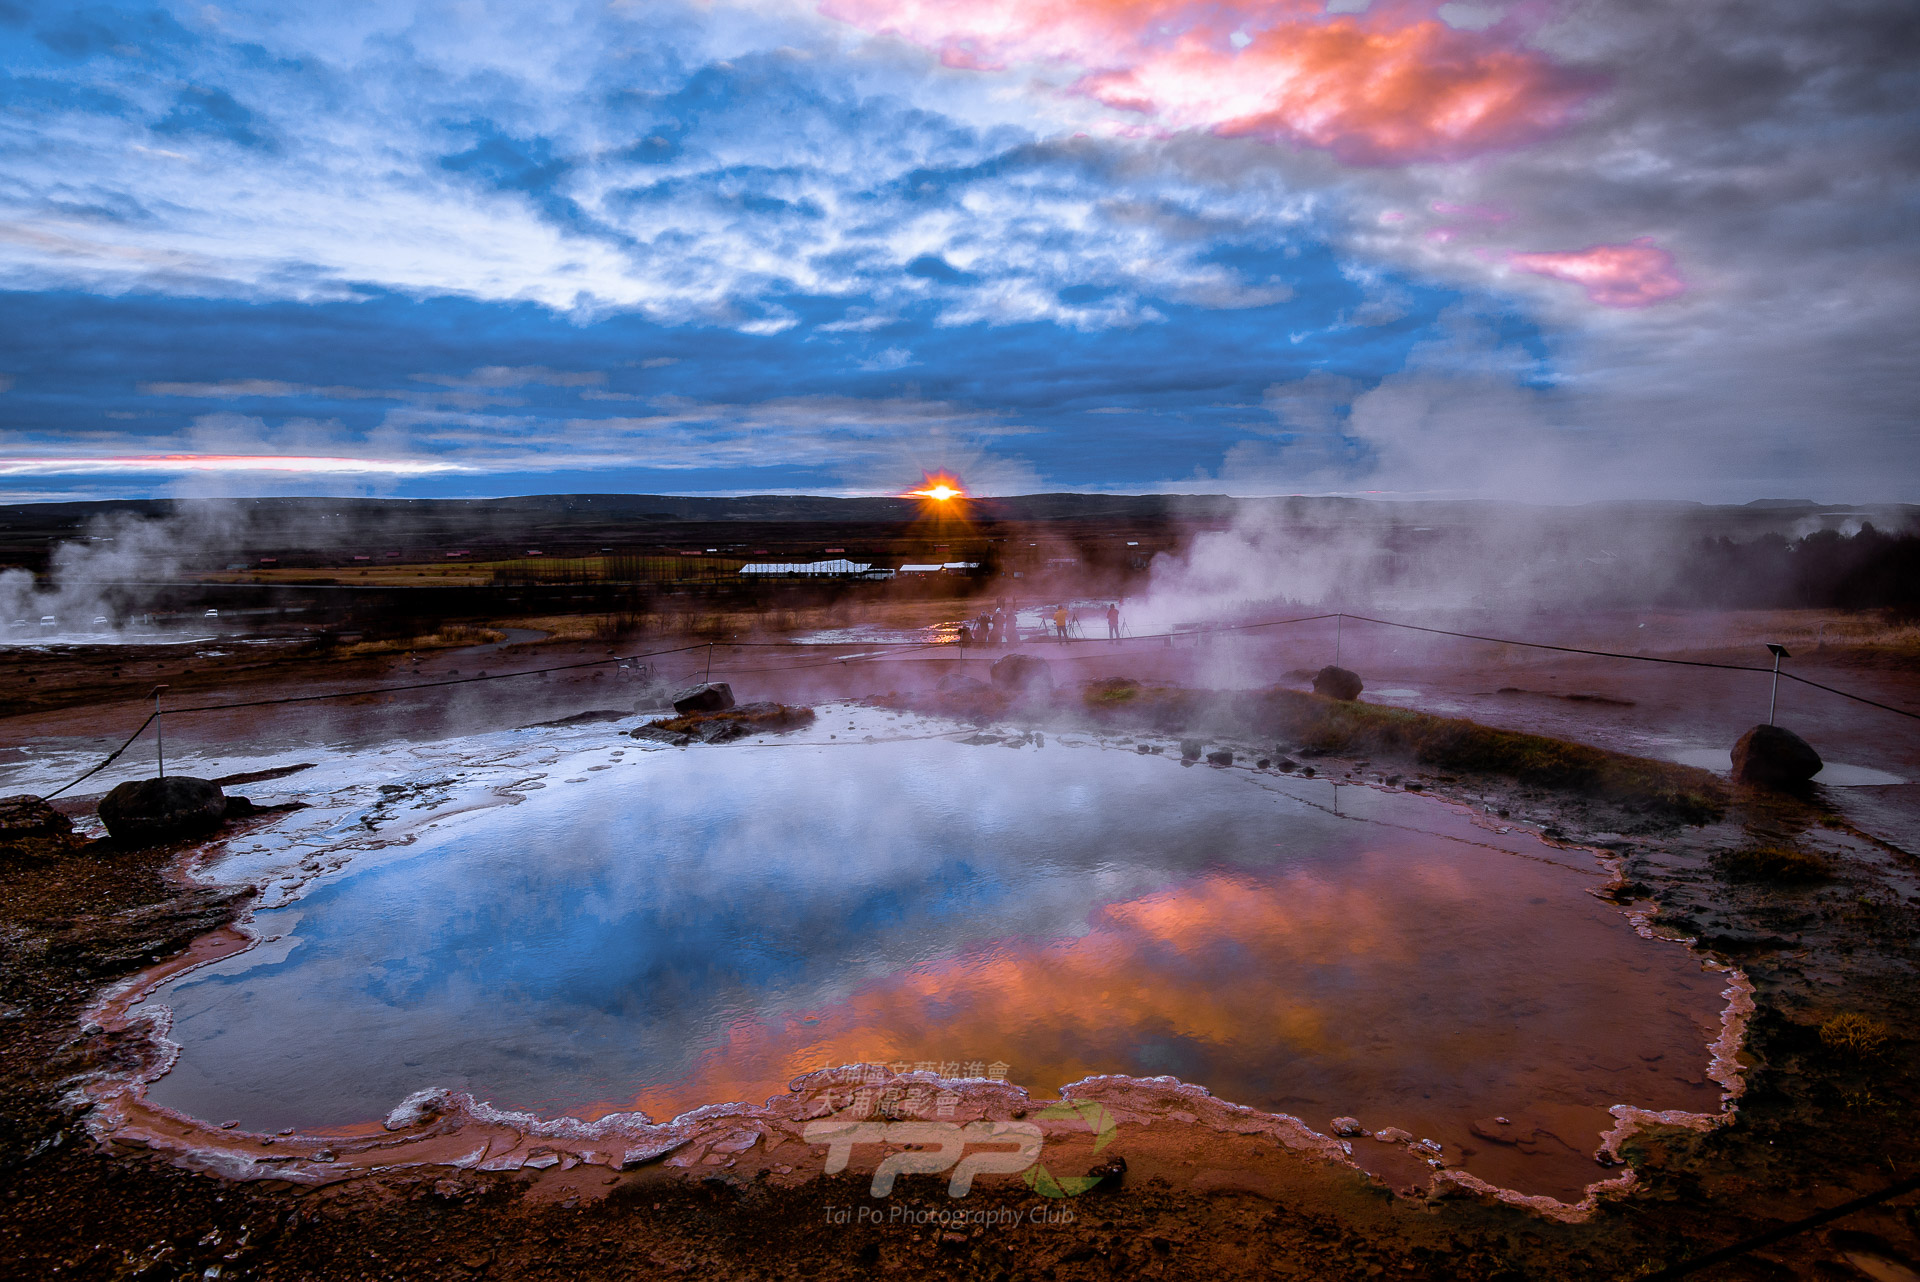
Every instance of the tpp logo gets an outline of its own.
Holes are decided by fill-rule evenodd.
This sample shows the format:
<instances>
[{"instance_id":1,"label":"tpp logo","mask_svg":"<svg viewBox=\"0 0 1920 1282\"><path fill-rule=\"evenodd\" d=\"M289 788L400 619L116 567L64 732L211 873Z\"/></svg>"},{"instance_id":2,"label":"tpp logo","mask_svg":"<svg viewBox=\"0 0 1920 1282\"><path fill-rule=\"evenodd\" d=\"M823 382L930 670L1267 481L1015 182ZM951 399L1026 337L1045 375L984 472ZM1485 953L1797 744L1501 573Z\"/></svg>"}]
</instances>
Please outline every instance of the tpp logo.
<instances>
[{"instance_id":1,"label":"tpp logo","mask_svg":"<svg viewBox=\"0 0 1920 1282\"><path fill-rule=\"evenodd\" d=\"M1026 1121L976 1122L912 1121L883 1122L829 1118L808 1123L803 1132L806 1142L828 1146L825 1174L839 1174L847 1168L855 1147L866 1143L913 1146L884 1158L874 1172L869 1193L876 1198L889 1196L899 1175L951 1172L947 1192L952 1199L967 1196L975 1176L983 1174L1023 1174L1027 1184L1043 1196L1054 1198L1078 1196L1100 1182L1100 1176L1054 1177L1038 1162L1046 1136L1038 1124ZM1044 1120L1080 1120L1094 1133L1094 1153L1100 1152L1110 1141L1118 1128L1104 1106L1092 1101L1067 1101L1046 1107L1034 1116Z\"/></svg>"}]
</instances>

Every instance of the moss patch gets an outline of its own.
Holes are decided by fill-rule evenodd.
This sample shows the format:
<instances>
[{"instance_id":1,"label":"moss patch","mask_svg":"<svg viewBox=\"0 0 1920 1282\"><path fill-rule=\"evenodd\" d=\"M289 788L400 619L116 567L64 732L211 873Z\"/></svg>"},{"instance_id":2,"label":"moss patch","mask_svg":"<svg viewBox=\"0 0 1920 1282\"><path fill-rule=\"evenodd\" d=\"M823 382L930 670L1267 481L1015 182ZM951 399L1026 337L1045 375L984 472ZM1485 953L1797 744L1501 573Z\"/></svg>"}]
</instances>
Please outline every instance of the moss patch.
<instances>
[{"instance_id":1,"label":"moss patch","mask_svg":"<svg viewBox=\"0 0 1920 1282\"><path fill-rule=\"evenodd\" d=\"M1139 682L1127 677L1114 677L1088 683L1084 689L1083 697L1086 703L1096 707L1121 705L1132 702L1140 697L1143 688Z\"/></svg>"},{"instance_id":2,"label":"moss patch","mask_svg":"<svg viewBox=\"0 0 1920 1282\"><path fill-rule=\"evenodd\" d=\"M1810 882L1831 879L1832 867L1821 855L1789 847L1765 844L1746 848L1716 856L1713 861L1717 870L1730 879L1771 882Z\"/></svg>"},{"instance_id":3,"label":"moss patch","mask_svg":"<svg viewBox=\"0 0 1920 1282\"><path fill-rule=\"evenodd\" d=\"M705 727L721 725L740 728L747 733L789 730L814 723L815 713L811 707L768 703L752 703L721 711L691 713L649 723L647 728L683 734L700 734Z\"/></svg>"},{"instance_id":4,"label":"moss patch","mask_svg":"<svg viewBox=\"0 0 1920 1282\"><path fill-rule=\"evenodd\" d=\"M1885 1024L1859 1013L1847 1012L1836 1015L1822 1023L1819 1028L1820 1041L1827 1049L1847 1058L1862 1060L1876 1057L1883 1051L1891 1033Z\"/></svg>"},{"instance_id":5,"label":"moss patch","mask_svg":"<svg viewBox=\"0 0 1920 1282\"><path fill-rule=\"evenodd\" d=\"M1526 784L1584 793L1644 806L1687 822L1704 823L1721 817L1729 797L1728 785L1710 772L1682 765L1625 755L1563 740L1492 728L1465 720L1440 717L1411 710L1331 699L1278 689L1263 696L1263 728L1290 735L1307 750L1322 753L1410 759L1426 766L1455 771L1505 775Z\"/></svg>"}]
</instances>

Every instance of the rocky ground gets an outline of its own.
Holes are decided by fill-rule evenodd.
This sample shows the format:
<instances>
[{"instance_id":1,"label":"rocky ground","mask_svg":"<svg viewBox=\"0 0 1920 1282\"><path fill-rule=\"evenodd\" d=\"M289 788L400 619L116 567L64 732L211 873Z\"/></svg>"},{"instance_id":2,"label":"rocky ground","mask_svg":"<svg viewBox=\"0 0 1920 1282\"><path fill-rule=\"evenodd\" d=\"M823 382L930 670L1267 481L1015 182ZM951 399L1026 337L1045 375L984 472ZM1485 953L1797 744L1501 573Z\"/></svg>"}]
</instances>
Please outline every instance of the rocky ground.
<instances>
[{"instance_id":1,"label":"rocky ground","mask_svg":"<svg viewBox=\"0 0 1920 1282\"><path fill-rule=\"evenodd\" d=\"M1022 1220L953 1226L914 1222L914 1212L951 1206L936 1178L906 1176L882 1223L860 1222L866 1175L784 1179L653 1166L565 1182L536 1172L388 1172L314 1189L194 1175L142 1150L96 1145L85 1128L77 1083L127 1062L138 1050L82 1022L87 1005L105 985L170 956L233 919L242 893L188 887L173 878L180 847L125 848L75 837L44 815L0 834L0 1263L14 1277L442 1277L863 1276L884 1272L940 1277L1626 1278L1648 1275L1913 1179L1920 1170L1915 1020L1920 1003L1920 869L1905 833L1866 830L1817 791L1803 798L1695 782L1707 808L1650 804L1638 784L1688 784L1691 777L1603 760L1571 775L1526 756L1433 761L1423 734L1345 724L1345 737L1310 733L1339 715L1290 698L1264 711L1185 694L1116 697L1114 684L1074 686L1068 696L978 709L989 724L1024 729L1093 724L1199 739L1200 749L1382 787L1418 787L1614 853L1623 871L1618 893L1742 967L1756 987L1744 1097L1735 1123L1707 1133L1655 1129L1623 1146L1640 1184L1582 1224L1564 1224L1474 1197L1404 1198L1343 1169L1208 1132L1150 1145L1121 1134L1112 1151L1133 1158L1126 1178L1073 1200L1046 1201L1018 1182L979 1183L966 1209ZM1708 1266L1703 1278L1910 1277L1920 1264L1920 1196L1910 1192Z\"/></svg>"}]
</instances>

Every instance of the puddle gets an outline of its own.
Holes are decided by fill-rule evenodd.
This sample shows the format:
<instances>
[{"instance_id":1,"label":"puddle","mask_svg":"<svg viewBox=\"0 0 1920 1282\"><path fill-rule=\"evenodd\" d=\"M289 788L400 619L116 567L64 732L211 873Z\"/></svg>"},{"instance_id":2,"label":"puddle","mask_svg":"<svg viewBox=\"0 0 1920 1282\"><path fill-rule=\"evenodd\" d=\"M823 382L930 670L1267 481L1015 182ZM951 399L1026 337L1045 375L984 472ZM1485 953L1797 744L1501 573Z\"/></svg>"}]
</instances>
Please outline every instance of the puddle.
<instances>
[{"instance_id":1,"label":"puddle","mask_svg":"<svg viewBox=\"0 0 1920 1282\"><path fill-rule=\"evenodd\" d=\"M270 835L234 845L206 874L266 887L249 929L262 943L169 980L147 997L178 1054L146 1096L162 1108L258 1134L362 1131L416 1091L447 1087L504 1110L587 1119L633 1110L663 1122L704 1104L766 1101L799 1075L842 1064L879 1063L951 1077L1001 1075L1041 1096L1096 1073L1173 1078L1326 1133L1337 1115L1439 1142L1449 1164L1498 1186L1571 1201L1609 1173L1592 1159L1619 1106L1711 1116L1723 1105L1708 1045L1722 1039L1729 978L1678 943L1644 937L1625 913L1591 894L1607 877L1591 855L1489 830L1435 799L1207 768L1095 745L965 745L944 726L856 710L847 716L892 742L826 742L827 714L813 740L642 750L607 727L497 735L351 763L331 761L287 780L323 805ZM1399 1148L1355 1139L1353 1160L1376 1171L1407 1160Z\"/></svg>"},{"instance_id":2,"label":"puddle","mask_svg":"<svg viewBox=\"0 0 1920 1282\"><path fill-rule=\"evenodd\" d=\"M1867 767L1827 761L1812 782L1831 787L1855 787L1900 785L1908 782L1904 777ZM1667 758L1681 764L1729 775L1733 767L1729 750L1713 748L1683 748L1666 752Z\"/></svg>"}]
</instances>

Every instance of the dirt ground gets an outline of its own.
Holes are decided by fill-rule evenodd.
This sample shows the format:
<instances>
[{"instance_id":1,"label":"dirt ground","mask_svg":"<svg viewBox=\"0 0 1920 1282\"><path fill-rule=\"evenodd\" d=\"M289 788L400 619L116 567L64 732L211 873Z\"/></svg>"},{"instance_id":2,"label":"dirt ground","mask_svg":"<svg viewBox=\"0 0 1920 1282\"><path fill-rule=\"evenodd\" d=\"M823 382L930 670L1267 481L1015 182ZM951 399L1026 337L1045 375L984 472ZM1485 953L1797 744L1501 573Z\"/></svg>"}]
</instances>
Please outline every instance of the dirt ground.
<instances>
[{"instance_id":1,"label":"dirt ground","mask_svg":"<svg viewBox=\"0 0 1920 1282\"><path fill-rule=\"evenodd\" d=\"M1913 722L1796 687L1787 719L1829 758L1909 782L1816 789L1804 799L1733 789L1722 817L1698 827L1651 818L1613 801L1412 762L1313 757L1319 773L1384 787L1388 766L1408 784L1613 852L1624 868L1618 893L1742 968L1755 987L1743 1094L1734 1123L1705 1133L1654 1127L1622 1147L1638 1183L1581 1223L1564 1223L1474 1195L1412 1196L1261 1137L1174 1126L1120 1133L1108 1155L1074 1151L1056 1165L1077 1172L1118 1153L1128 1171L1078 1198L1046 1200L1015 1179L983 1179L965 1205L980 1221L947 1226L923 1217L952 1207L938 1177L906 1177L875 1223L866 1166L833 1177L780 1150L728 1167L481 1171L400 1168L317 1187L195 1174L150 1151L91 1138L80 1085L137 1059L145 1048L82 1020L103 987L185 950L241 911L246 891L188 887L174 876L182 850L47 840L0 857L0 1269L18 1277L853 1277L887 1273L936 1277L1625 1278L1653 1275L1920 1175L1915 1016L1920 1007L1920 733ZM497 642L423 653L338 657L267 647L210 657L189 648L8 657L10 683L31 674L41 695L0 723L0 768L26 769L37 755L117 746L151 708L141 697L159 679L179 704L239 702L371 687L393 692L176 717L168 749L207 759L275 746L368 744L535 723L599 709L633 715L654 688L618 655L687 645L686 639L534 642L510 633ZM1647 756L1662 748L1723 745L1764 714L1764 677L1372 636L1347 623L1339 657L1368 678L1368 698ZM932 701L941 675L984 676L997 651L883 651L864 645L823 652L719 647L712 662L743 699ZM1112 677L1211 690L1291 685L1331 658L1332 635L1025 647L1051 661L1060 687ZM1705 1278L1904 1278L1920 1266L1920 1194L1910 1191L1700 1269ZM1920 707L1920 674L1900 648L1842 634L1796 670L1897 706ZM1791 620L1668 620L1667 653L1753 663L1749 632ZM1152 727L1241 749L1282 748L1235 695L1196 703L1191 725ZM1008 724L1058 727L1084 722L1086 701L1065 697L1002 711ZM138 753L64 797L61 808L84 821L108 784L147 771ZM1760 848L1809 854L1821 874L1786 881L1741 856ZM705 647L650 659L665 682L705 674ZM1641 620L1584 624L1605 640ZM489 680L408 692L394 686L477 678ZM565 669L496 682L499 672Z\"/></svg>"}]
</instances>

